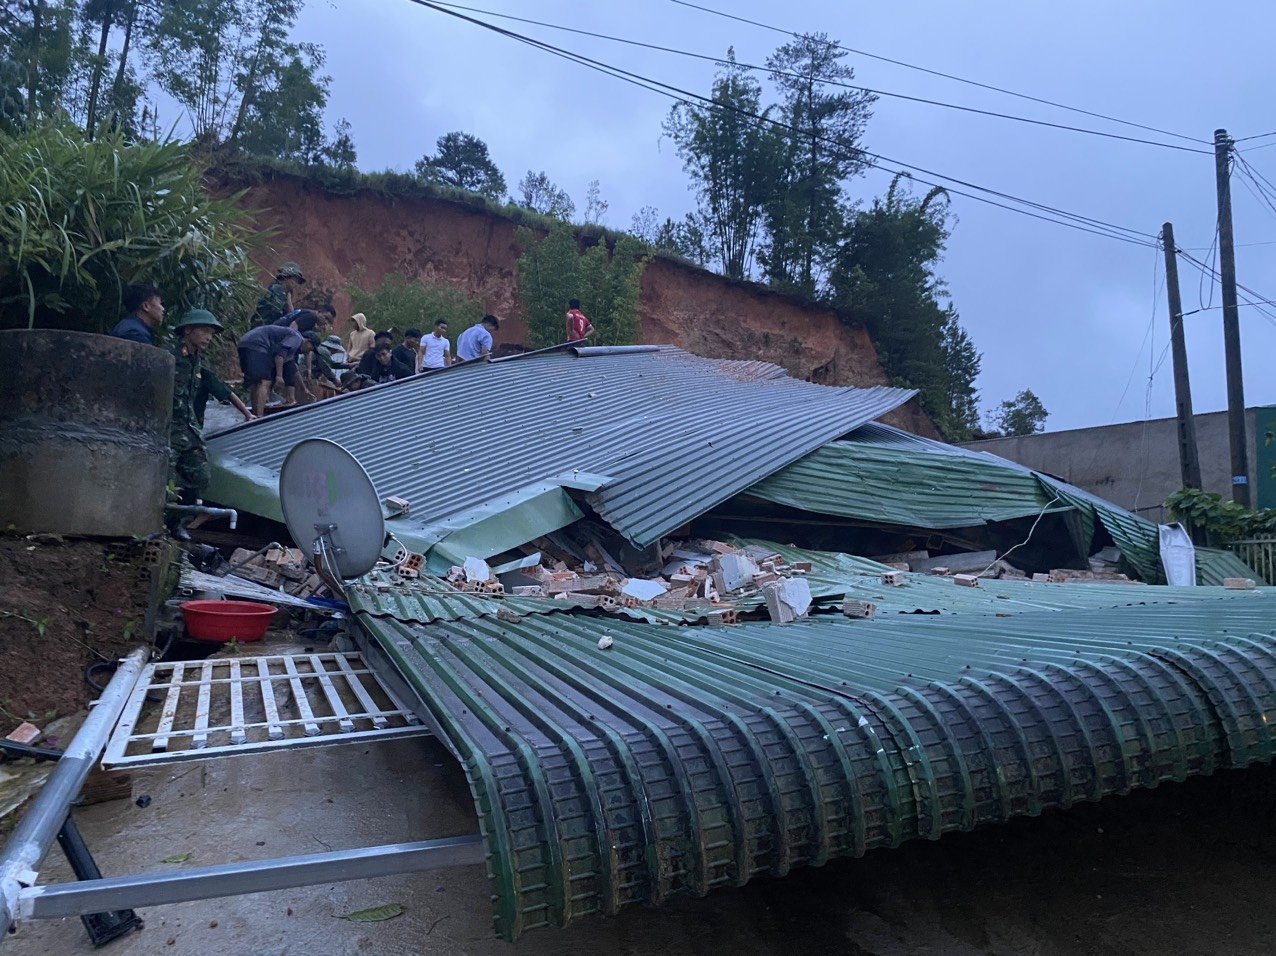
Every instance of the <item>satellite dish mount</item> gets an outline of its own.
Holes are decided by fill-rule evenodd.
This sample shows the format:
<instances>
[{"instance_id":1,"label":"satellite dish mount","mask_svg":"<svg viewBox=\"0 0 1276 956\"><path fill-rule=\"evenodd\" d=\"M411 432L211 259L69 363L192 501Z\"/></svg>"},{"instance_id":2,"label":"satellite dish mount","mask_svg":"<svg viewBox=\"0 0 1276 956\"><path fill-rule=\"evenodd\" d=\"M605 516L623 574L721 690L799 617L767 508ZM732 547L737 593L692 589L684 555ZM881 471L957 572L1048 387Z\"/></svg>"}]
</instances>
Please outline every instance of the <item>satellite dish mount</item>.
<instances>
[{"instance_id":1,"label":"satellite dish mount","mask_svg":"<svg viewBox=\"0 0 1276 956\"><path fill-rule=\"evenodd\" d=\"M365 469L344 447L327 439L308 439L295 445L282 464L279 482L280 503L288 530L297 546L308 550L317 573L336 592L344 591L344 581L365 575L379 560L386 538L386 529L379 496Z\"/></svg>"}]
</instances>

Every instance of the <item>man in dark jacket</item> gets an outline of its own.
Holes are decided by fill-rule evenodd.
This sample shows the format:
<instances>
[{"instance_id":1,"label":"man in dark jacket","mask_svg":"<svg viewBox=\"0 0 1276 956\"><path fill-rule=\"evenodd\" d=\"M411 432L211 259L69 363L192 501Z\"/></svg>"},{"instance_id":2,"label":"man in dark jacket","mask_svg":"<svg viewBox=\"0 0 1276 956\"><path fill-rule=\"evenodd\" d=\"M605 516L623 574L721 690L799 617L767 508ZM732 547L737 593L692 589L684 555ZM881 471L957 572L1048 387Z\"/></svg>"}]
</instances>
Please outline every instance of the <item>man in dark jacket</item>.
<instances>
[{"instance_id":1,"label":"man in dark jacket","mask_svg":"<svg viewBox=\"0 0 1276 956\"><path fill-rule=\"evenodd\" d=\"M123 305L127 314L111 331L111 336L150 345L155 345L155 331L163 322L165 311L158 288L150 283L127 285L123 298Z\"/></svg>"},{"instance_id":2,"label":"man in dark jacket","mask_svg":"<svg viewBox=\"0 0 1276 956\"><path fill-rule=\"evenodd\" d=\"M395 358L391 346L383 343L365 355L360 361L357 372L375 383L389 382L408 377L413 374L410 368L404 365Z\"/></svg>"}]
</instances>

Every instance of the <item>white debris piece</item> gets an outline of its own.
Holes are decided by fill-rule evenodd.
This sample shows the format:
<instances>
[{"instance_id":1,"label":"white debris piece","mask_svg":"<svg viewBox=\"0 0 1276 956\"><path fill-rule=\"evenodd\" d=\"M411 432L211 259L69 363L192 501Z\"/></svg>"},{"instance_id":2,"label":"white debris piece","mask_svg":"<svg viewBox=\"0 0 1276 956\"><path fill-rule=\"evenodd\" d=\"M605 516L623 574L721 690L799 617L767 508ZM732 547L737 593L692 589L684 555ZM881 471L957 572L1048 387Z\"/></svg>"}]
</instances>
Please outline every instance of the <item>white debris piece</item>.
<instances>
[{"instance_id":1,"label":"white debris piece","mask_svg":"<svg viewBox=\"0 0 1276 956\"><path fill-rule=\"evenodd\" d=\"M809 583L803 578L783 579L763 588L767 608L773 622L778 623L789 623L806 615L812 600Z\"/></svg>"},{"instance_id":2,"label":"white debris piece","mask_svg":"<svg viewBox=\"0 0 1276 956\"><path fill-rule=\"evenodd\" d=\"M605 650L609 649L613 646L614 642L613 638L609 634L605 634L598 640L598 646L600 650Z\"/></svg>"},{"instance_id":3,"label":"white debris piece","mask_svg":"<svg viewBox=\"0 0 1276 956\"><path fill-rule=\"evenodd\" d=\"M721 554L717 560L722 579L722 583L727 591L735 591L752 582L754 575L759 574L761 570L752 560L741 554Z\"/></svg>"},{"instance_id":4,"label":"white debris piece","mask_svg":"<svg viewBox=\"0 0 1276 956\"><path fill-rule=\"evenodd\" d=\"M646 579L631 578L621 589L621 593L627 596L632 597L640 601L654 600L668 591L668 586L662 581Z\"/></svg>"},{"instance_id":5,"label":"white debris piece","mask_svg":"<svg viewBox=\"0 0 1276 956\"><path fill-rule=\"evenodd\" d=\"M471 582L488 582L492 576L491 567L482 559L468 556L463 563L463 569L466 581Z\"/></svg>"}]
</instances>

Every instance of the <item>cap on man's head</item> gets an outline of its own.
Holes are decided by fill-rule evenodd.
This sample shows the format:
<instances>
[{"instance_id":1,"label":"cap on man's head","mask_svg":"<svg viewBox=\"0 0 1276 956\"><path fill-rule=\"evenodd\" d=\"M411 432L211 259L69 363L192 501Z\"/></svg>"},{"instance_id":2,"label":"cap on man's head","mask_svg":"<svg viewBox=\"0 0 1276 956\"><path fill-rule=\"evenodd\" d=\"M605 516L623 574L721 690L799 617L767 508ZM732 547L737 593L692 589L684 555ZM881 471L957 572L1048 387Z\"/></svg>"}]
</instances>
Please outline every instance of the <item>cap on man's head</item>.
<instances>
[{"instance_id":1,"label":"cap on man's head","mask_svg":"<svg viewBox=\"0 0 1276 956\"><path fill-rule=\"evenodd\" d=\"M499 320L493 315L489 314L484 316L482 322L491 326L495 330L499 330Z\"/></svg>"},{"instance_id":2,"label":"cap on man's head","mask_svg":"<svg viewBox=\"0 0 1276 956\"><path fill-rule=\"evenodd\" d=\"M196 327L210 327L217 331L223 330L223 326L210 311L203 309L194 309L187 312L175 326L174 330L179 332L185 328Z\"/></svg>"},{"instance_id":3,"label":"cap on man's head","mask_svg":"<svg viewBox=\"0 0 1276 956\"><path fill-rule=\"evenodd\" d=\"M290 261L283 264L277 272L277 279L294 279L303 284L306 282L300 266L296 263Z\"/></svg>"},{"instance_id":4,"label":"cap on man's head","mask_svg":"<svg viewBox=\"0 0 1276 956\"><path fill-rule=\"evenodd\" d=\"M314 348L319 348L321 341L317 333L313 331L306 331L301 333L304 340L309 343Z\"/></svg>"},{"instance_id":5,"label":"cap on man's head","mask_svg":"<svg viewBox=\"0 0 1276 956\"><path fill-rule=\"evenodd\" d=\"M323 345L334 348L340 348L342 343L340 337L335 334L330 334L324 341Z\"/></svg>"}]
</instances>

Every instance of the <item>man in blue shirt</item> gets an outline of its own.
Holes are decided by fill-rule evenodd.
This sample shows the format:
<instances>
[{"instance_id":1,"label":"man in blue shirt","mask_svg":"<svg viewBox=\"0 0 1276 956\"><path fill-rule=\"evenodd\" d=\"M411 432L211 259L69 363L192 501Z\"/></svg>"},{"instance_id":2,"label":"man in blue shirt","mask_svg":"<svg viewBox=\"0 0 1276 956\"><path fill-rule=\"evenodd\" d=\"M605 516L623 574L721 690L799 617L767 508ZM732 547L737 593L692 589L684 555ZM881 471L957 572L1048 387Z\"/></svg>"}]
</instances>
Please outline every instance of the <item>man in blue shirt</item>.
<instances>
[{"instance_id":1,"label":"man in blue shirt","mask_svg":"<svg viewBox=\"0 0 1276 956\"><path fill-rule=\"evenodd\" d=\"M128 314L111 331L110 336L149 345L155 345L155 331L163 322L165 311L158 288L150 283L127 285L123 298L123 304Z\"/></svg>"},{"instance_id":2,"label":"man in blue shirt","mask_svg":"<svg viewBox=\"0 0 1276 956\"><path fill-rule=\"evenodd\" d=\"M493 342L493 333L499 330L499 321L494 315L485 315L481 323L466 330L457 339L457 356L459 361L467 361L479 359L490 359Z\"/></svg>"}]
</instances>

